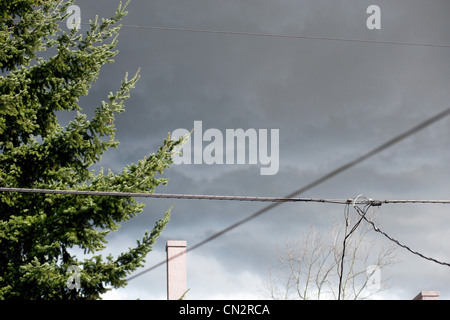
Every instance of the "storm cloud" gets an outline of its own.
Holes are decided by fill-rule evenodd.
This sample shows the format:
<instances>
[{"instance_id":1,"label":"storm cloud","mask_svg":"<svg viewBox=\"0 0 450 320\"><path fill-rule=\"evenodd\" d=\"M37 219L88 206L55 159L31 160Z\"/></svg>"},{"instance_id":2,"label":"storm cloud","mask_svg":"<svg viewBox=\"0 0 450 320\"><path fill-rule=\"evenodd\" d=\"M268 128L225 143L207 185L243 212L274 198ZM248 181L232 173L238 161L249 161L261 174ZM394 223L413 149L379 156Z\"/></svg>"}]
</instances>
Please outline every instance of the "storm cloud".
<instances>
[{"instance_id":1,"label":"storm cloud","mask_svg":"<svg viewBox=\"0 0 450 320\"><path fill-rule=\"evenodd\" d=\"M204 129L279 129L279 171L274 175L260 175L259 165L174 165L163 174L170 179L167 186L158 188L156 192L200 194L267 196L284 196L441 111L449 107L450 49L444 47L335 40L354 39L422 44L450 44L450 2L442 0L430 4L424 0L376 1L336 0L318 1L304 0L260 1L176 0L133 0L123 21L115 63L105 66L87 97L83 97L80 104L87 113L93 112L110 91L117 90L127 71L131 76L141 67L141 77L126 104L126 112L116 117L118 149L107 151L98 165L117 171L156 150L168 133L180 128L193 129L194 121L202 121ZM343 207L338 205L293 203L282 205L218 238L187 255L189 299L262 299L261 286L270 264L276 257L275 247L313 226L326 232L334 220L343 219ZM374 199L448 199L450 192L450 119L444 119L365 162L306 192L302 197L349 199L363 193ZM110 235L107 251L116 254L133 245L173 203L174 207L170 223L147 258L146 269L164 259L166 240L186 240L189 247L264 207L264 203L188 200L146 199L144 212ZM382 205L377 220L380 227L415 249L438 259L450 261L448 228L450 224L450 208L440 205ZM389 299L411 299L421 290L440 290L442 298L450 298L448 268L422 259L400 248L397 252L400 262L387 270L391 288L377 297ZM127 287L107 294L105 298L136 299L166 299L165 268L161 267L129 282ZM75 1L80 8L83 23L96 16L110 17L117 5L112 1L83 1ZM299 39L265 36L209 33L149 29L144 26L253 33L294 35L327 39ZM381 7L381 30L370 30L366 27L367 7L374 4ZM382 246L390 243L379 234L370 234Z\"/></svg>"}]
</instances>

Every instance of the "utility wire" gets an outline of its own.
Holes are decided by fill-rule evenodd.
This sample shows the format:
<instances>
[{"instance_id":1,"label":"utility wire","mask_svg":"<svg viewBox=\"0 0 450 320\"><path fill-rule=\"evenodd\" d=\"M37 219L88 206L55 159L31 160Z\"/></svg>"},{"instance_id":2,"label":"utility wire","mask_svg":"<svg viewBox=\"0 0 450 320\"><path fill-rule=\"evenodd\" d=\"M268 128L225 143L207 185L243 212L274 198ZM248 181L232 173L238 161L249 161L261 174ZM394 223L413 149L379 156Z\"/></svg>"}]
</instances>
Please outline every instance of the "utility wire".
<instances>
[{"instance_id":1,"label":"utility wire","mask_svg":"<svg viewBox=\"0 0 450 320\"><path fill-rule=\"evenodd\" d=\"M313 40L336 41L345 42L368 43L394 45L414 46L425 47L450 48L450 44L429 43L398 41L370 40L366 39L350 38L327 37L313 36L305 36L290 34L264 33L254 32L232 31L222 30L206 29L171 27L137 25L126 24L120 24L121 28L150 30L161 31L170 31L194 33L215 34L243 36L264 37L279 38L300 39ZM14 19L11 21L16 22L29 21L33 22L35 20L20 20ZM90 23L79 23L82 25L90 26ZM58 21L58 23L67 23L63 21ZM6 19L0 19L5 21Z\"/></svg>"},{"instance_id":2,"label":"utility wire","mask_svg":"<svg viewBox=\"0 0 450 320\"><path fill-rule=\"evenodd\" d=\"M403 244L398 240L392 237L385 232L383 231L375 225L373 221L367 219L366 216L367 209L371 207L371 206L372 205L368 204L364 207L364 209L359 208L358 206L354 205L354 207L358 213L361 217L361 219L363 219L372 226L373 230L381 234L391 241L398 245L399 246L409 251L409 252L422 258L436 263L442 265L450 267L450 263L440 261L436 259L426 256L423 254L417 251L413 250L408 246L404 244Z\"/></svg>"},{"instance_id":3,"label":"utility wire","mask_svg":"<svg viewBox=\"0 0 450 320\"><path fill-rule=\"evenodd\" d=\"M335 169L314 181L291 193L283 198L293 198L323 183L341 173L353 167L399 142L420 131L450 114L450 107L432 117L420 123L414 127L397 136L349 162ZM277 201L257 211L251 215L227 227L191 247L187 248L186 253L194 250L230 231L274 208L286 201ZM164 264L165 260L135 275L128 278L127 281L131 280ZM447 200L430 200L434 203L447 203ZM64 191L64 190L52 190L53 193ZM93 191L80 191L86 194ZM103 193L99 191L96 191L97 196ZM403 203L407 202L407 200L397 200ZM6 191L11 191L13 188L6 188ZM128 193L129 197L134 193ZM68 192L71 190L66 190L64 192ZM112 195L112 193L107 193L108 195ZM3 192L5 188L1 188ZM384 203L388 203L387 199ZM145 194L149 196L152 194ZM176 258L177 256L172 257Z\"/></svg>"},{"instance_id":4,"label":"utility wire","mask_svg":"<svg viewBox=\"0 0 450 320\"><path fill-rule=\"evenodd\" d=\"M309 202L339 204L345 204L346 230L348 226L348 210L350 203L354 206L358 204L365 204L365 209L355 208L361 217L349 232L344 236L339 279L338 301L340 299L342 287L342 282L346 244L347 240L350 236L357 228L363 219L371 225L373 229L401 247L405 248L412 253L426 259L442 265L450 266L450 264L424 255L401 243L381 230L365 217L368 209L372 206L379 206L384 203L402 203L445 204L450 204L450 200L375 200L367 198L363 200L358 200L361 195L354 199L330 199L308 198L261 197L241 196L198 195L153 193L110 192L94 191L70 190L41 189L25 188L14 188L0 187L0 192L40 193L53 194L88 195L101 196L139 197L179 199L219 200L262 202ZM156 266L164 265L164 260ZM132 280L132 276L127 280Z\"/></svg>"},{"instance_id":5,"label":"utility wire","mask_svg":"<svg viewBox=\"0 0 450 320\"><path fill-rule=\"evenodd\" d=\"M295 191L286 196L286 198L292 198L311 189L345 171L351 168L397 143L418 132L450 114L450 107L441 112L399 135L373 149L368 152L345 164L328 173L314 181ZM193 246L186 249L186 254L204 245L230 231L242 225L247 222L252 220L278 206L283 202L275 202L257 211L251 215L221 230ZM165 260L128 278L127 281L134 279L160 266L165 264ZM176 255L172 258L175 258L179 255Z\"/></svg>"},{"instance_id":6,"label":"utility wire","mask_svg":"<svg viewBox=\"0 0 450 320\"><path fill-rule=\"evenodd\" d=\"M229 35L248 36L263 37L286 38L297 39L320 40L333 41L354 42L367 43L386 44L395 45L418 46L433 47L450 48L450 45L444 44L423 43L411 42L390 41L376 40L370 40L351 38L322 37L316 36L305 36L289 34L262 33L250 32L230 31L206 29L185 28L152 26L132 25L123 24L122 27L127 28L141 29L165 31L173 31L197 33L222 34Z\"/></svg>"},{"instance_id":7,"label":"utility wire","mask_svg":"<svg viewBox=\"0 0 450 320\"><path fill-rule=\"evenodd\" d=\"M342 284L344 264L346 245L347 240L351 235L358 227L363 220L367 222L372 227L374 231L378 232L397 245L422 258L436 263L442 265L450 267L450 263L440 261L434 258L429 257L417 251L413 250L408 246L402 243L398 240L392 237L385 232L378 228L372 220L367 219L366 215L368 211L371 207L382 205L379 203L373 202L369 199L363 195L359 195L359 196L355 198L353 202L353 206L357 212L360 217L351 230L347 233L348 224L349 204L346 204L344 211L345 221L346 222L345 229L345 235L343 241L343 246L340 264L339 282L338 291L338 300L341 300ZM359 197L364 197L367 201L363 208L358 207L357 204L360 203Z\"/></svg>"},{"instance_id":8,"label":"utility wire","mask_svg":"<svg viewBox=\"0 0 450 320\"><path fill-rule=\"evenodd\" d=\"M343 204L352 202L352 199L330 199L308 198L297 198L275 197L240 196L212 195L177 194L161 193L144 193L122 192L97 191L85 190L71 190L49 189L27 188L0 187L0 192L38 193L45 194L63 194L76 195L99 196L135 197L154 198L179 199L213 200L232 201L269 202L313 202L326 203Z\"/></svg>"},{"instance_id":9,"label":"utility wire","mask_svg":"<svg viewBox=\"0 0 450 320\"><path fill-rule=\"evenodd\" d=\"M337 199L315 198L281 197L244 196L222 195L190 194L158 193L147 193L125 192L83 190L57 189L27 188L0 187L0 192L36 193L41 194L62 194L75 195L98 196L136 197L164 199L199 200L208 200L250 202L309 202L335 204L370 204L373 206L379 206L383 204L450 204L450 200L428 200L412 199L406 200L394 199L376 200L367 198L363 200L356 199Z\"/></svg>"},{"instance_id":10,"label":"utility wire","mask_svg":"<svg viewBox=\"0 0 450 320\"><path fill-rule=\"evenodd\" d=\"M346 245L347 240L351 235L354 231L355 232L358 227L363 219L367 219L365 217L367 210L371 207L370 203L365 205L364 210L362 210L360 214L361 216L359 220L355 223L351 230L347 233L348 224L349 204L347 204L344 211L346 225L345 223L345 235L343 241L343 245L340 264L339 282L338 287L338 300L341 300L342 284L344 268L344 264Z\"/></svg>"}]
</instances>

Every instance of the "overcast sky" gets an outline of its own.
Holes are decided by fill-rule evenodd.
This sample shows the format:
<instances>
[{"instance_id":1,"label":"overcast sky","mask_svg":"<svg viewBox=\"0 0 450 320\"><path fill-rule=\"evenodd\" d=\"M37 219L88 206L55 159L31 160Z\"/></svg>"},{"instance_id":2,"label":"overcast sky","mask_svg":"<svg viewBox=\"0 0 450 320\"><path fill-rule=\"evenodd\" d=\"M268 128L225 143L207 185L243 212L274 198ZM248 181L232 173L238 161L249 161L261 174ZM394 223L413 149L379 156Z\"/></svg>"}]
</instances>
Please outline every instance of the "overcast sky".
<instances>
[{"instance_id":1,"label":"overcast sky","mask_svg":"<svg viewBox=\"0 0 450 320\"><path fill-rule=\"evenodd\" d=\"M225 135L226 129L279 129L279 171L274 175L260 175L261 164L233 165L173 165L164 175L170 179L168 186L158 188L156 192L200 194L268 196L285 196L450 106L450 48L331 40L305 39L168 31L125 27L121 29L115 63L104 67L97 82L80 104L90 115L110 91L117 90L126 72L133 74L141 67L141 77L126 104L126 112L116 117L118 149L106 152L99 165L117 172L125 166L155 152L169 132L179 128L193 129L195 121L202 121L203 129L216 128ZM223 31L450 45L450 2L446 0L369 0L283 0L279 1L257 0L132 0L123 25L216 30ZM275 248L283 245L288 238L298 237L311 226L326 233L333 221L343 221L343 205L294 203L282 205L210 242L187 255L188 299L263 299L262 286L270 265L276 259ZM348 199L364 194L373 199L450 199L450 119L444 119L391 148L301 195L303 197ZM267 205L260 203L154 199L144 200L147 205L142 214L126 223L116 232L110 235L108 251L117 254L132 246L174 202L172 219L146 260L146 269L164 259L166 240L186 240L189 247ZM380 208L376 222L383 230L421 253L443 261L450 261L450 207L441 205L417 205L385 204ZM411 299L422 290L439 290L443 299L450 299L450 269L397 248L399 262L380 274L392 288L375 297L389 299ZM104 298L121 299L166 299L165 266L130 281L128 287L108 293ZM86 23L97 14L101 17L110 17L119 2L111 0L87 1L76 1L80 8L82 21ZM381 30L369 30L366 25L367 9L371 4L381 7ZM382 235L373 232L369 235L381 246L390 244Z\"/></svg>"}]
</instances>

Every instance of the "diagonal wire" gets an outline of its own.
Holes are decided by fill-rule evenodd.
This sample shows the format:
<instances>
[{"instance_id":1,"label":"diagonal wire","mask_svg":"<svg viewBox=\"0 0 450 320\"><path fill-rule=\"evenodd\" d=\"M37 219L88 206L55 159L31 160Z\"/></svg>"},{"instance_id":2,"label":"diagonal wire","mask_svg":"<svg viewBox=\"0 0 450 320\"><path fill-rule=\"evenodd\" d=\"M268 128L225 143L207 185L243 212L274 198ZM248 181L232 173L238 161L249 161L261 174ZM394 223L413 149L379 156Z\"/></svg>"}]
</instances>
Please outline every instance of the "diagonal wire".
<instances>
[{"instance_id":1,"label":"diagonal wire","mask_svg":"<svg viewBox=\"0 0 450 320\"><path fill-rule=\"evenodd\" d=\"M355 223L351 230L347 234L348 222L349 204L346 205L344 212L346 224L345 227L345 236L343 240L342 251L340 263L339 283L338 286L338 300L341 300L342 285L344 269L344 263L345 255L347 240L351 235L359 226L363 219L368 222L366 215L368 210L371 206L370 202L366 203L363 210L362 210L355 206L355 201L358 199L356 198L353 205L357 210L360 216L359 220Z\"/></svg>"},{"instance_id":2,"label":"diagonal wire","mask_svg":"<svg viewBox=\"0 0 450 320\"><path fill-rule=\"evenodd\" d=\"M299 39L319 40L332 41L353 42L368 43L383 44L396 45L417 46L450 48L450 45L446 44L411 42L396 41L380 40L374 40L351 38L322 37L318 36L305 36L290 34L262 33L253 32L231 31L220 30L187 28L173 27L150 26L136 25L129 25L125 24L120 27L128 28L141 29L165 31L173 31L197 33L222 34L229 35L247 36L264 37Z\"/></svg>"},{"instance_id":3,"label":"diagonal wire","mask_svg":"<svg viewBox=\"0 0 450 320\"><path fill-rule=\"evenodd\" d=\"M365 215L366 213L366 208L368 209L371 205L369 202L364 208L364 210L360 209L358 206L354 206L356 210L360 216L360 220L363 219L372 226L373 230L381 234L391 241L398 245L399 246L409 251L409 252L422 258L436 263L442 265L450 267L450 263L440 261L436 259L426 256L423 254L417 251L413 250L408 246L404 244L403 244L398 240L392 237L385 232L380 229L375 225L373 221L367 219Z\"/></svg>"},{"instance_id":4,"label":"diagonal wire","mask_svg":"<svg viewBox=\"0 0 450 320\"><path fill-rule=\"evenodd\" d=\"M306 36L291 34L270 33L235 31L191 28L175 27L151 26L142 25L120 24L120 28L162 31L169 31L193 33L213 34L226 35L239 36L262 37L278 38L297 39L311 40L334 41L344 42L363 43L368 43L392 45L414 46L423 47L450 48L450 44L449 44L414 42L401 41L383 40L376 40L352 38L344 38L321 36ZM38 22L41 20L26 20L12 19L13 22ZM90 26L91 23L81 22L80 25ZM57 23L67 23L62 20ZM0 19L0 21L4 21L8 19Z\"/></svg>"},{"instance_id":5,"label":"diagonal wire","mask_svg":"<svg viewBox=\"0 0 450 320\"><path fill-rule=\"evenodd\" d=\"M349 162L335 169L314 181L295 191L286 196L286 198L290 198L295 197L311 189L345 171L355 166L373 156L381 152L395 144L420 131L450 114L450 108L448 108L443 111L428 119L422 122L410 129L373 149ZM193 246L186 249L186 253L197 249L221 236L226 233L250 221L280 205L283 202L275 202L257 211L251 215L221 230ZM166 263L166 261L161 261L161 262L132 276L126 280L129 281L138 277ZM172 259L179 257L176 254ZM178 255L184 254L183 252Z\"/></svg>"},{"instance_id":6,"label":"diagonal wire","mask_svg":"<svg viewBox=\"0 0 450 320\"><path fill-rule=\"evenodd\" d=\"M450 267L450 263L444 262L431 257L426 256L418 251L413 250L408 246L402 243L398 240L392 237L385 232L378 228L372 220L367 219L366 215L370 207L379 206L381 205L381 202L374 202L369 199L362 194L355 198L353 202L353 206L357 212L360 217L351 230L347 234L348 220L348 215L349 203L345 207L344 213L346 221L346 226L345 230L346 234L343 241L343 247L341 259L340 272L339 276L338 299L339 301L341 299L342 283L346 242L352 233L357 229L363 219L367 223L372 227L374 231L378 232L397 245L407 250L411 253L429 261L434 262L438 264ZM366 198L366 203L362 209L356 205L360 203L358 200L360 196Z\"/></svg>"}]
</instances>

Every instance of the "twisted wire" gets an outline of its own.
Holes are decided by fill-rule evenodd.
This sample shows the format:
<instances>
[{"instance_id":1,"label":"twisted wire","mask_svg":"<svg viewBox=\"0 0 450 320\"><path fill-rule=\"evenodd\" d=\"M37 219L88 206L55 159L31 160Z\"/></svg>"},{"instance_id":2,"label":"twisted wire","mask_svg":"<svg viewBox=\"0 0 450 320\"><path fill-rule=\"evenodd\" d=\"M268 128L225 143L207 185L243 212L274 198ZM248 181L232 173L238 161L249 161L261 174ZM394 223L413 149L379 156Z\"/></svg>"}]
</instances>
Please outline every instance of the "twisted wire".
<instances>
[{"instance_id":1,"label":"twisted wire","mask_svg":"<svg viewBox=\"0 0 450 320\"><path fill-rule=\"evenodd\" d=\"M372 226L373 230L381 234L389 240L393 242L397 245L405 249L411 253L429 261L435 262L435 263L446 266L450 267L450 263L444 262L431 257L425 255L417 251L412 249L408 246L402 243L398 240L389 235L376 226L374 222L366 218L367 209L372 206L370 205L372 204L367 204L364 208L364 209L359 208L356 204L354 207L362 219L363 219Z\"/></svg>"}]
</instances>

